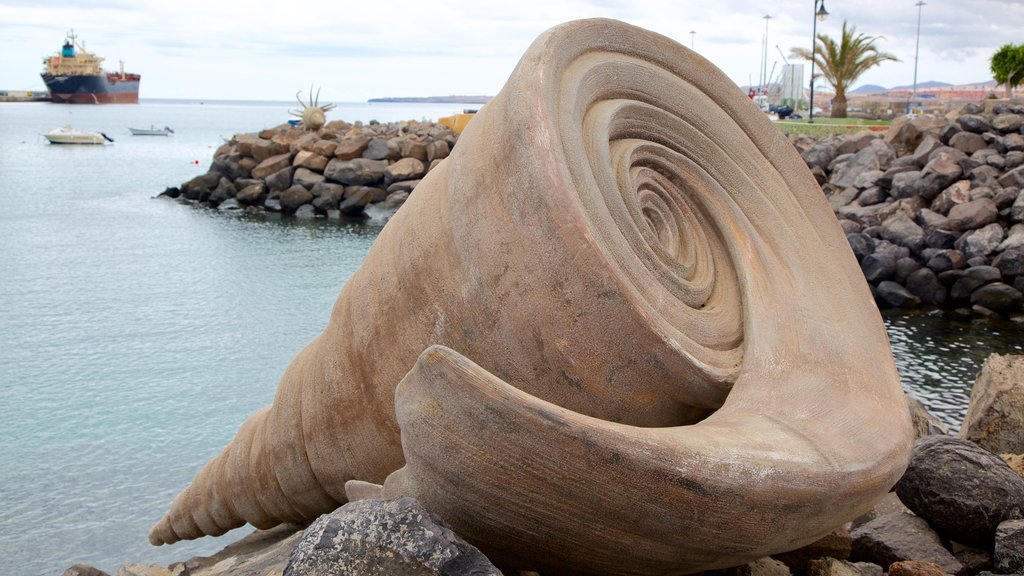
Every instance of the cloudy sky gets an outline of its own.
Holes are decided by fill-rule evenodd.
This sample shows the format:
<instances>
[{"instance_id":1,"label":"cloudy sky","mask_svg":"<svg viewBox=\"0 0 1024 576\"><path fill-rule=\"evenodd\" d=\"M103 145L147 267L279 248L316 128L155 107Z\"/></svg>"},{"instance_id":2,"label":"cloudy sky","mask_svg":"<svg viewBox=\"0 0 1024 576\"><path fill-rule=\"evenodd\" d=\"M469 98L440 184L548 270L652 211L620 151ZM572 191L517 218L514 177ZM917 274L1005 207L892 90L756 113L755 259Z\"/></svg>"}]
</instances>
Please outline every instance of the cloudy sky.
<instances>
[{"instance_id":1,"label":"cloudy sky","mask_svg":"<svg viewBox=\"0 0 1024 576\"><path fill-rule=\"evenodd\" d=\"M76 0L0 0L0 90L45 89L39 76L43 58L58 51L67 31L73 28L89 49L105 57L109 70L124 59L127 71L143 73L142 98L289 100L313 84L321 87L321 101L361 101L380 96L494 95L531 41L546 28L571 19L602 16L618 19L659 32L695 49L723 70L736 84L758 83L767 20L768 68L781 67L792 46L810 46L813 0L525 0L494 2L486 0L398 0L309 2L301 0ZM1003 43L1024 43L1024 0L928 0L922 10L918 80L969 83L989 80L988 58ZM856 83L889 86L912 84L918 10L914 0L825 0L830 16L818 32L836 36L844 19L866 34L884 36L879 45L902 60L872 69Z\"/></svg>"}]
</instances>

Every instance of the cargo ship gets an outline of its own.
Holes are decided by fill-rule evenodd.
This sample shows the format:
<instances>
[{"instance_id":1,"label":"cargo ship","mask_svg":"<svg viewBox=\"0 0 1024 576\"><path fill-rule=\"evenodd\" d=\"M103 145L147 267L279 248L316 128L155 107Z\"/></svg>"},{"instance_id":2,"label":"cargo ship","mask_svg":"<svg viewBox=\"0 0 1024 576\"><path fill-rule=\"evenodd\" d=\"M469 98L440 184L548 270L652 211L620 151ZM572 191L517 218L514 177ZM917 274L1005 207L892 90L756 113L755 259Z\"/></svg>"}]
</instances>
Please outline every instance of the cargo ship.
<instances>
[{"instance_id":1,"label":"cargo ship","mask_svg":"<svg viewBox=\"0 0 1024 576\"><path fill-rule=\"evenodd\" d=\"M124 62L120 62L120 72L106 72L100 67L104 59L86 50L83 43L80 43L72 30L68 35L59 53L43 59L44 69L41 75L49 92L51 102L59 103L78 103L91 104L114 103L138 103L138 97L141 75L124 72Z\"/></svg>"}]
</instances>

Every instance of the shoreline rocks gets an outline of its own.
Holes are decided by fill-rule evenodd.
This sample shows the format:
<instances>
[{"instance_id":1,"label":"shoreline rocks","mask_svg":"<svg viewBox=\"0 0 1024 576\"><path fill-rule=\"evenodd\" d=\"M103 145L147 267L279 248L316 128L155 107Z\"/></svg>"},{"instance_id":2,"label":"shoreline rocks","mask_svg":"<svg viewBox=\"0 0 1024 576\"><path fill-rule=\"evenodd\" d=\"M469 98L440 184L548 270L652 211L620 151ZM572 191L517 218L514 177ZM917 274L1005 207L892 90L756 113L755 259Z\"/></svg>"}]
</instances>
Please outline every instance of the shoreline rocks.
<instances>
[{"instance_id":1,"label":"shoreline rocks","mask_svg":"<svg viewBox=\"0 0 1024 576\"><path fill-rule=\"evenodd\" d=\"M285 124L253 134L237 134L217 149L207 172L176 187L169 188L157 196L228 212L248 214L289 214L299 218L363 218L368 211L384 220L397 210L422 178L448 156L458 139L457 133L437 123L411 121L381 124L373 121L367 124L333 121L316 131L308 131Z\"/></svg>"},{"instance_id":2,"label":"shoreline rocks","mask_svg":"<svg viewBox=\"0 0 1024 576\"><path fill-rule=\"evenodd\" d=\"M1002 101L986 108L971 104L942 118L898 118L885 133L869 132L816 139L804 136L789 137L816 178L844 230L878 305L883 308L933 307L952 311L963 317L1006 317L1023 321L1024 289L1024 164L1024 100Z\"/></svg>"}]
</instances>

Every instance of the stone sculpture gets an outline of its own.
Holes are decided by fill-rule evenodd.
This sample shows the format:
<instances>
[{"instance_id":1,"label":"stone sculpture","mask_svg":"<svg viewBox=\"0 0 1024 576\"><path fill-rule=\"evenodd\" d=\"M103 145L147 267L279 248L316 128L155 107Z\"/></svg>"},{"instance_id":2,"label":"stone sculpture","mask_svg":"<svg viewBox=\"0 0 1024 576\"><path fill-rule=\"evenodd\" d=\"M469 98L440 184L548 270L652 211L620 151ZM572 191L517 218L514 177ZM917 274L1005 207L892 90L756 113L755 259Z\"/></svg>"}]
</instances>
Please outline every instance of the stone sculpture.
<instances>
[{"instance_id":1,"label":"stone sculpture","mask_svg":"<svg viewBox=\"0 0 1024 576\"><path fill-rule=\"evenodd\" d=\"M154 544L218 534L247 522L259 528L314 518L346 501L346 481L383 482L383 497L414 496L500 566L570 574L682 574L731 565L805 545L870 508L897 481L911 455L912 431L886 335L863 276L823 196L797 153L760 111L712 64L667 38L620 22L600 19L573 22L551 29L533 43L500 93L470 122L451 157L432 170L382 232L359 271L343 287L326 329L287 368L272 406L249 418L225 451L205 466L149 535Z\"/></svg>"}]
</instances>

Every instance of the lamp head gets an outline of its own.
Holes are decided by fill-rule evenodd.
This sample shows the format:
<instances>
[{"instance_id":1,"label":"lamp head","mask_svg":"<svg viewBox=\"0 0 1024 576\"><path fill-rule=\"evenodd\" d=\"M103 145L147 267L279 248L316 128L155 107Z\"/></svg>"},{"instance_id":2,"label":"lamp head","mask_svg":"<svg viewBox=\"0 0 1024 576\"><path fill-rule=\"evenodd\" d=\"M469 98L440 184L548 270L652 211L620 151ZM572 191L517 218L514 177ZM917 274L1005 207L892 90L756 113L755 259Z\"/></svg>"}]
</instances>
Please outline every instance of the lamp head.
<instances>
[{"instance_id":1,"label":"lamp head","mask_svg":"<svg viewBox=\"0 0 1024 576\"><path fill-rule=\"evenodd\" d=\"M824 22L829 14L824 5L824 0L821 0L819 9L817 10L815 14L819 21Z\"/></svg>"}]
</instances>

